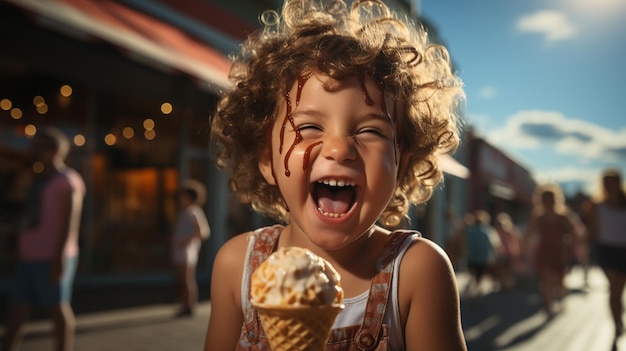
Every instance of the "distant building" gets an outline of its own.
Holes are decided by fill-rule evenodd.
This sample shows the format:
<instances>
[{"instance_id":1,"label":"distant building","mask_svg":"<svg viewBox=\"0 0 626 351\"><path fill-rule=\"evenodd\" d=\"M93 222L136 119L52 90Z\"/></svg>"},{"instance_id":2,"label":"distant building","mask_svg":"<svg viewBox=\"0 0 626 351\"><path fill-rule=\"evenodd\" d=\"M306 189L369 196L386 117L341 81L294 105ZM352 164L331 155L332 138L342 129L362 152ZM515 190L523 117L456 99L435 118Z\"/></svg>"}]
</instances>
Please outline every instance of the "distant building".
<instances>
[{"instance_id":1,"label":"distant building","mask_svg":"<svg viewBox=\"0 0 626 351\"><path fill-rule=\"evenodd\" d=\"M468 196L469 200L468 210L472 212L481 209L486 210L493 215L499 212L507 212L515 222L522 225L527 221L532 204L532 194L536 185L535 181L527 168L507 155L502 151L476 135L470 128L466 133L465 140L468 154L468 167L473 171L469 183Z\"/></svg>"}]
</instances>

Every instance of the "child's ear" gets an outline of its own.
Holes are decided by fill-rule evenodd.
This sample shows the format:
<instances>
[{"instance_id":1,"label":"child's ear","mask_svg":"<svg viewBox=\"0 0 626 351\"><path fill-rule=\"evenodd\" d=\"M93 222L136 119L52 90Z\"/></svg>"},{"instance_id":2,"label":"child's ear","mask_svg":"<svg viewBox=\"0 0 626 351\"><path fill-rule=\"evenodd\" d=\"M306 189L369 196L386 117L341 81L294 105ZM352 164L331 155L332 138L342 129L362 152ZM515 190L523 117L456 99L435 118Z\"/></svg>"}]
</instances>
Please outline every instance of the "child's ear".
<instances>
[{"instance_id":1,"label":"child's ear","mask_svg":"<svg viewBox=\"0 0 626 351\"><path fill-rule=\"evenodd\" d=\"M273 177L272 164L270 150L268 147L265 147L263 151L260 152L259 157L259 169L264 178L268 184L273 185L277 185L274 176Z\"/></svg>"}]
</instances>

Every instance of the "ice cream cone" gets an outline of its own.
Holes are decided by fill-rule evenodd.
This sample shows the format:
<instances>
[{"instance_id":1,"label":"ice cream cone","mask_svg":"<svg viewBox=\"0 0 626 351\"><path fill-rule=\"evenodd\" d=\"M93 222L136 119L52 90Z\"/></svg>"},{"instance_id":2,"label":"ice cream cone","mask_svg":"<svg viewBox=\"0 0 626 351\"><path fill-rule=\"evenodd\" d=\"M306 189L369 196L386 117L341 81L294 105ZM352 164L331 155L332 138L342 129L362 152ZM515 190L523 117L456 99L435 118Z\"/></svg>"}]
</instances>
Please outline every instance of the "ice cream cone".
<instances>
[{"instance_id":1,"label":"ice cream cone","mask_svg":"<svg viewBox=\"0 0 626 351\"><path fill-rule=\"evenodd\" d=\"M282 307L267 307L255 306L272 351L323 351L330 334L331 329L336 317L343 308L343 305L328 305L326 306Z\"/></svg>"}]
</instances>

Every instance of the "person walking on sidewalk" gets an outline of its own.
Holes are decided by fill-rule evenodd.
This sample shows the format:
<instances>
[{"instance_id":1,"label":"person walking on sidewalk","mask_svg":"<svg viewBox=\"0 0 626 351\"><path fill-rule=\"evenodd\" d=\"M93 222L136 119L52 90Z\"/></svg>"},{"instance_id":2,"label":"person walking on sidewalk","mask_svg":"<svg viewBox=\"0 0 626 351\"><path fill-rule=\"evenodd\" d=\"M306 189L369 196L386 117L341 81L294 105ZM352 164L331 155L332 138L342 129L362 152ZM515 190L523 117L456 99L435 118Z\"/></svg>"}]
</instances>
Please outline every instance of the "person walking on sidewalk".
<instances>
[{"instance_id":1,"label":"person walking on sidewalk","mask_svg":"<svg viewBox=\"0 0 626 351\"><path fill-rule=\"evenodd\" d=\"M25 214L24 227L18 235L18 263L7 321L3 351L15 350L19 347L23 334L24 325L28 319L32 305L40 305L46 307L52 319L54 327L54 349L58 351L72 350L73 346L75 323L73 311L70 304L73 281L78 262L78 240L80 220L85 187L82 177L74 170L66 165L64 160L69 150L69 140L60 130L50 127L39 129L31 143L31 151L33 159L34 180L29 190Z\"/></svg>"},{"instance_id":2,"label":"person walking on sidewalk","mask_svg":"<svg viewBox=\"0 0 626 351\"><path fill-rule=\"evenodd\" d=\"M499 284L501 289L509 290L515 287L516 283L516 275L517 271L520 266L520 249L521 233L519 229L513 222L510 215L504 212L497 213L495 224L495 229L498 235L500 241L500 245L496 253L496 261L494 267L494 275Z\"/></svg>"},{"instance_id":3,"label":"person walking on sidewalk","mask_svg":"<svg viewBox=\"0 0 626 351\"><path fill-rule=\"evenodd\" d=\"M623 324L622 317L624 308L622 300L626 281L626 194L622 185L621 175L618 170L609 169L604 172L602 178L603 199L594 206L589 231L595 243L598 263L603 270L609 283L609 305L615 329L615 342L623 332Z\"/></svg>"},{"instance_id":4,"label":"person walking on sidewalk","mask_svg":"<svg viewBox=\"0 0 626 351\"><path fill-rule=\"evenodd\" d=\"M480 294L480 288L484 277L489 274L494 264L499 243L496 231L490 224L490 217L489 213L483 210L479 210L472 214L465 215L466 223L467 267L471 277L470 283L466 286L466 292L471 296Z\"/></svg>"},{"instance_id":5,"label":"person walking on sidewalk","mask_svg":"<svg viewBox=\"0 0 626 351\"><path fill-rule=\"evenodd\" d=\"M205 202L206 192L205 187L200 182L189 179L179 191L178 198L180 210L172 237L172 258L175 269L177 291L182 305L176 317L191 316L198 300L198 289L196 279L196 269L199 251L203 240L209 239L210 229L205 213L201 206Z\"/></svg>"},{"instance_id":6,"label":"person walking on sidewalk","mask_svg":"<svg viewBox=\"0 0 626 351\"><path fill-rule=\"evenodd\" d=\"M561 188L555 184L547 184L536 188L533 198L535 206L523 240L526 253L532 251L533 263L539 279L539 287L543 300L545 310L550 318L555 314L554 301L561 301L565 295L564 279L567 267L572 258L573 252L573 245L576 234L576 228L569 215Z\"/></svg>"}]
</instances>

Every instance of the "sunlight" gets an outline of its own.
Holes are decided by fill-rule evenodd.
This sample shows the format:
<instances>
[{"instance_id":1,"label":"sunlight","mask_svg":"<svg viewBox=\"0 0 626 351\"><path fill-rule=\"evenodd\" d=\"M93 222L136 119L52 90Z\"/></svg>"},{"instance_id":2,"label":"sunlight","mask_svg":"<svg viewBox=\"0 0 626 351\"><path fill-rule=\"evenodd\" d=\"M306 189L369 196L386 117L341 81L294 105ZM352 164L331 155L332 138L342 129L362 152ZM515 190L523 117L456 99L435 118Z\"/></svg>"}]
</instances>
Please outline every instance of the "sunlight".
<instances>
[{"instance_id":1,"label":"sunlight","mask_svg":"<svg viewBox=\"0 0 626 351\"><path fill-rule=\"evenodd\" d=\"M500 321L500 317L496 315L493 315L474 326L468 329L464 332L466 340L469 341L479 338L483 334L498 325Z\"/></svg>"},{"instance_id":2,"label":"sunlight","mask_svg":"<svg viewBox=\"0 0 626 351\"><path fill-rule=\"evenodd\" d=\"M538 311L538 312L531 316L523 320L512 326L498 336L494 341L494 345L499 348L508 346L518 339L522 338L526 335L530 334L534 331L540 329L546 320L545 314L542 309Z\"/></svg>"}]
</instances>

